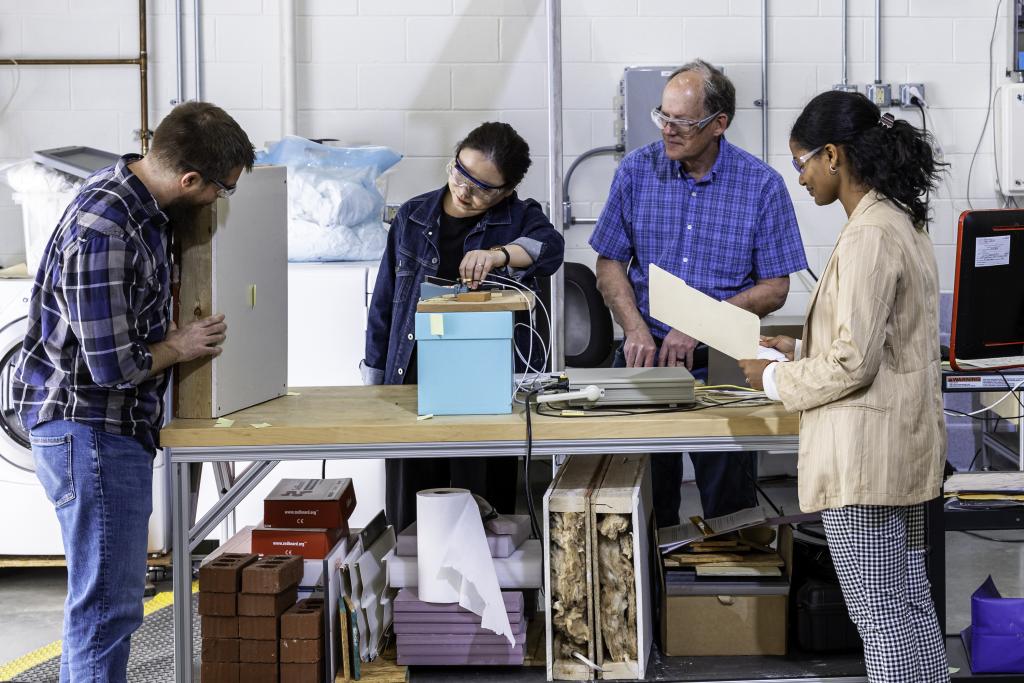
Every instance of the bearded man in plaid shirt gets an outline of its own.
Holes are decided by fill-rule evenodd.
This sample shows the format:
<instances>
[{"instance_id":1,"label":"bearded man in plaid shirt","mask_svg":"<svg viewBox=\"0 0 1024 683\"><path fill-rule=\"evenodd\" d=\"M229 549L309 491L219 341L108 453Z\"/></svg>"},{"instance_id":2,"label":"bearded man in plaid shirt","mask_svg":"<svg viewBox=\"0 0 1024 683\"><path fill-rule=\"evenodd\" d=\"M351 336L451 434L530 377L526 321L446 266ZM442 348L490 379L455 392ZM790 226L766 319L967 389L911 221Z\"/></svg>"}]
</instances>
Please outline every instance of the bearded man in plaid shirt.
<instances>
[{"instance_id":1,"label":"bearded man in plaid shirt","mask_svg":"<svg viewBox=\"0 0 1024 683\"><path fill-rule=\"evenodd\" d=\"M672 329L649 316L648 264L655 263L716 300L725 300L762 317L784 305L789 291L789 274L808 267L792 203L781 176L766 163L728 142L723 135L735 113L735 87L721 71L698 59L673 73L664 87L661 104L650 112L664 139L630 152L621 163L589 244L598 252L597 269L598 288L626 336L612 364L619 367L686 366L698 378L707 379L707 347L680 331ZM715 517L758 505L756 490L756 452L738 453L691 453L705 518ZM657 454L652 457L654 509L658 526L678 525L682 468L680 454Z\"/></svg>"},{"instance_id":2,"label":"bearded man in plaid shirt","mask_svg":"<svg viewBox=\"0 0 1024 683\"><path fill-rule=\"evenodd\" d=\"M255 150L242 128L221 109L205 102L190 102L177 106L157 127L148 156L124 155L116 164L92 175L66 210L48 244L33 286L26 335L15 371L13 397L21 422L29 429L37 474L58 515L68 566L68 596L65 606L60 682L125 682L131 635L142 622L149 518L152 508L152 467L171 365L220 353L227 329L222 315L213 316L176 329L171 318L171 214L192 215L199 208L231 194L243 171L251 169Z\"/></svg>"}]
</instances>

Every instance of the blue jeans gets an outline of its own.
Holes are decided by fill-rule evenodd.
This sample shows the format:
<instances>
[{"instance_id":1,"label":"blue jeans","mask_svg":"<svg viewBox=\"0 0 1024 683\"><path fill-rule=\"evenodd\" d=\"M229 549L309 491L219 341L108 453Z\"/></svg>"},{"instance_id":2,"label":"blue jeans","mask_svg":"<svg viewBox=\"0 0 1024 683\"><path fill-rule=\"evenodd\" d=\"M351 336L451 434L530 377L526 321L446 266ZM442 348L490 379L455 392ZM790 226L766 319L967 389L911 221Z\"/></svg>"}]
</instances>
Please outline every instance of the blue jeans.
<instances>
[{"instance_id":1,"label":"blue jeans","mask_svg":"<svg viewBox=\"0 0 1024 683\"><path fill-rule=\"evenodd\" d=\"M757 452L692 452L690 456L701 501L703 518L713 518L759 505L755 485L757 474ZM681 484L683 473L682 455L678 453L651 453L653 506L658 527L679 525L679 510L681 503ZM707 347L699 344L694 354L694 366L690 373L696 378L707 381ZM624 346L620 344L613 357L612 367L625 367Z\"/></svg>"},{"instance_id":2,"label":"blue jeans","mask_svg":"<svg viewBox=\"0 0 1024 683\"><path fill-rule=\"evenodd\" d=\"M149 520L152 509L153 452L131 437L112 434L69 421L49 421L31 429L32 449L38 476L50 501L54 504L61 529L68 569L68 593L65 605L60 682L120 683L125 681L131 634L142 624Z\"/></svg>"}]
</instances>

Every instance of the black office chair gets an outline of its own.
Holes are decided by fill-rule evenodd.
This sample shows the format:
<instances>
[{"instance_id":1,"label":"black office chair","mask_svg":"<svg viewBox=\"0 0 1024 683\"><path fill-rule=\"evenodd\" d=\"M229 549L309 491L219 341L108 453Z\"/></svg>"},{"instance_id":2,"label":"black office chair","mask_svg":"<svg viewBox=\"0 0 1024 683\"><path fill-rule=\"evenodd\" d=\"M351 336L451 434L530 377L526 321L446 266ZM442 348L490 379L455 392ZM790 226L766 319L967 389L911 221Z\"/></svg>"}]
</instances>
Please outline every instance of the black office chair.
<instances>
[{"instance_id":1,"label":"black office chair","mask_svg":"<svg viewBox=\"0 0 1024 683\"><path fill-rule=\"evenodd\" d=\"M583 368L608 366L613 348L613 332L611 315L597 287L596 276L586 265L565 261L564 266L564 313L563 317L565 362L566 366ZM540 285L543 302L550 308L550 278L540 278ZM538 316L537 325L538 331L546 341L550 338L546 320Z\"/></svg>"}]
</instances>

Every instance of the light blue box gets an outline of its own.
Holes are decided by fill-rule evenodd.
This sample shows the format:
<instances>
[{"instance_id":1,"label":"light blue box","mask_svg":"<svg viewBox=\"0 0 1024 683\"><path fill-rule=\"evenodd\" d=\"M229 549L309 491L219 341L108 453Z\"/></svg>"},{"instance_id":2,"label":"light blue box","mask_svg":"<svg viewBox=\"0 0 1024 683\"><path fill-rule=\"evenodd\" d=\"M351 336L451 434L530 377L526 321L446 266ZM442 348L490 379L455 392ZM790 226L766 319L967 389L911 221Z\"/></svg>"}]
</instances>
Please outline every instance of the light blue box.
<instances>
[{"instance_id":1,"label":"light blue box","mask_svg":"<svg viewBox=\"0 0 1024 683\"><path fill-rule=\"evenodd\" d=\"M416 313L415 335L417 340L418 415L508 414L512 409L513 371L513 313L509 311L486 312ZM434 330L441 330L444 334L432 334L431 317L435 317Z\"/></svg>"}]
</instances>

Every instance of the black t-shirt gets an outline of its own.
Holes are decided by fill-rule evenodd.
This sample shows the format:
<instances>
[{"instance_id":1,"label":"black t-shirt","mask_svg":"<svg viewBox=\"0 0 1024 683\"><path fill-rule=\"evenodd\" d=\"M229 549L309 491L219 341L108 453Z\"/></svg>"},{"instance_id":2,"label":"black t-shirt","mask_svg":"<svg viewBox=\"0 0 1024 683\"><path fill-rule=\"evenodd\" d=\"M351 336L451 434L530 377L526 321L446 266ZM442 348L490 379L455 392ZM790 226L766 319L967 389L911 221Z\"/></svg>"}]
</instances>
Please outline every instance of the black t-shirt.
<instances>
[{"instance_id":1,"label":"black t-shirt","mask_svg":"<svg viewBox=\"0 0 1024 683\"><path fill-rule=\"evenodd\" d=\"M439 264L437 277L454 281L459 279L459 268L465 253L465 240L471 230L477 225L482 216L458 217L450 216L442 209L440 216L440 238L438 242L439 252Z\"/></svg>"}]
</instances>

